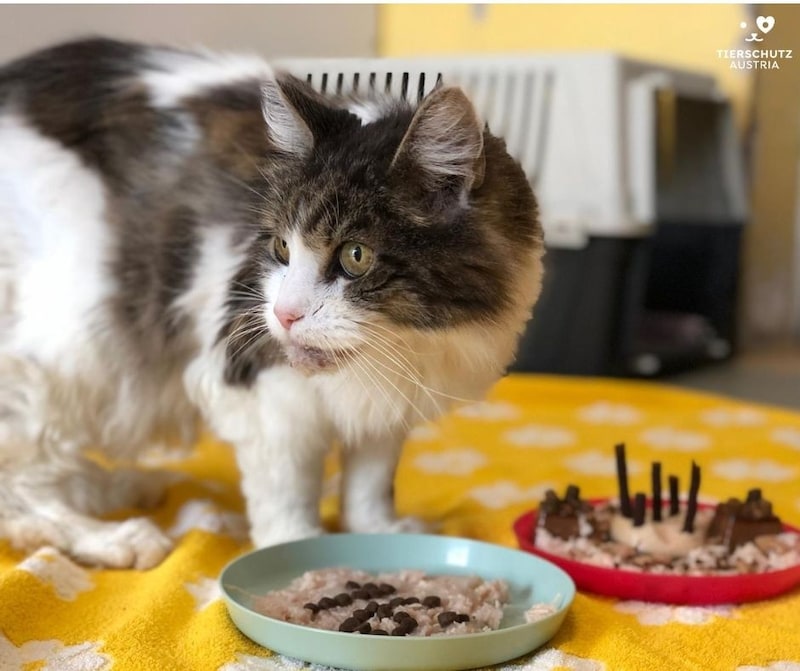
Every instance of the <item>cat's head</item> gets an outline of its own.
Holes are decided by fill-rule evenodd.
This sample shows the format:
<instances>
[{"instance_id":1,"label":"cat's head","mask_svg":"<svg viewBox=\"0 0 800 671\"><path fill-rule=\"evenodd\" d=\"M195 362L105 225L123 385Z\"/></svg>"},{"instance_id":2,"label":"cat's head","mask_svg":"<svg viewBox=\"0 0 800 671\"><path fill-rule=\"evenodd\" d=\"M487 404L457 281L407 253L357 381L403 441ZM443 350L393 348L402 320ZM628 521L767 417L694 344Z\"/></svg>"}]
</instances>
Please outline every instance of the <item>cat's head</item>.
<instances>
[{"instance_id":1,"label":"cat's head","mask_svg":"<svg viewBox=\"0 0 800 671\"><path fill-rule=\"evenodd\" d=\"M374 105L359 116L342 102L323 97L298 80L286 75L263 85L263 108L273 152L265 165L267 203L262 221L263 233L251 253L263 276L263 319L272 337L280 343L289 363L309 373L349 366L369 366L382 375L408 358L400 339L412 334L417 342L449 333L482 333L490 350L499 327L516 337L523 327L538 292L542 241L535 201L521 168L508 156L504 144L485 129L468 98L457 88L438 88L415 108L407 104ZM506 352L499 368L509 363Z\"/></svg>"}]
</instances>

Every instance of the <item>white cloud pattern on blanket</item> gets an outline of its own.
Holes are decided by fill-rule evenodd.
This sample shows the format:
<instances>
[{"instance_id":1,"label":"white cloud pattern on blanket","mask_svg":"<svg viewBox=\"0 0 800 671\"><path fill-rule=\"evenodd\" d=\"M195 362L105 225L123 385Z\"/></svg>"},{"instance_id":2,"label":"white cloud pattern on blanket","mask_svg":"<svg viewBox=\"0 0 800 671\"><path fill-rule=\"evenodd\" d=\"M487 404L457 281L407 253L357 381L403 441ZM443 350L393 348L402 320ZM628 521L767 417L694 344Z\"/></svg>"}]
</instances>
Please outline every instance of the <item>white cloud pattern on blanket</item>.
<instances>
[{"instance_id":1,"label":"white cloud pattern on blanket","mask_svg":"<svg viewBox=\"0 0 800 671\"><path fill-rule=\"evenodd\" d=\"M563 461L564 465L569 469L577 472L590 475L611 476L616 476L616 464L614 455L607 450L591 450L569 457ZM628 473L632 475L637 474L642 471L642 466L639 461L629 458L627 461Z\"/></svg>"},{"instance_id":2,"label":"white cloud pattern on blanket","mask_svg":"<svg viewBox=\"0 0 800 671\"><path fill-rule=\"evenodd\" d=\"M658 626L673 623L678 623L688 625L701 625L706 624L718 617L732 617L734 613L734 608L728 605L703 607L674 605L636 601L622 601L615 604L614 608L619 612L634 615L640 624L648 626Z\"/></svg>"},{"instance_id":3,"label":"white cloud pattern on blanket","mask_svg":"<svg viewBox=\"0 0 800 671\"><path fill-rule=\"evenodd\" d=\"M715 476L728 480L738 481L742 480L755 481L781 482L790 480L797 475L798 469L784 466L770 459L732 459L718 461L711 464L711 470Z\"/></svg>"},{"instance_id":4,"label":"white cloud pattern on blanket","mask_svg":"<svg viewBox=\"0 0 800 671\"><path fill-rule=\"evenodd\" d=\"M688 452L692 452L709 449L711 442L710 437L701 433L683 430L668 426L661 426L652 428L642 432L639 437L642 442L657 450Z\"/></svg>"},{"instance_id":5,"label":"white cloud pattern on blanket","mask_svg":"<svg viewBox=\"0 0 800 671\"><path fill-rule=\"evenodd\" d=\"M772 441L789 447L796 450L800 451L800 429L789 427L777 427L771 432L770 436Z\"/></svg>"},{"instance_id":6,"label":"white cloud pattern on blanket","mask_svg":"<svg viewBox=\"0 0 800 671\"><path fill-rule=\"evenodd\" d=\"M592 424L601 424L618 425L622 426L635 424L641 422L643 418L643 413L633 406L625 404L615 403L607 401L600 401L583 407L577 410L577 416L581 421Z\"/></svg>"},{"instance_id":7,"label":"white cloud pattern on blanket","mask_svg":"<svg viewBox=\"0 0 800 671\"><path fill-rule=\"evenodd\" d=\"M195 610L198 612L203 610L212 603L221 598L221 590L218 580L206 577L202 577L195 581L184 583L184 587L192 596L195 600Z\"/></svg>"},{"instance_id":8,"label":"white cloud pattern on blanket","mask_svg":"<svg viewBox=\"0 0 800 671\"><path fill-rule=\"evenodd\" d=\"M58 640L34 640L17 647L0 632L0 669L14 671L32 667L42 671L105 671L112 668L112 660L107 656L99 652L100 643L87 642L69 646Z\"/></svg>"},{"instance_id":9,"label":"white cloud pattern on blanket","mask_svg":"<svg viewBox=\"0 0 800 671\"><path fill-rule=\"evenodd\" d=\"M700 415L702 421L711 426L718 427L750 427L762 425L766 420L765 414L757 409L745 407L720 407L706 410Z\"/></svg>"},{"instance_id":10,"label":"white cloud pattern on blanket","mask_svg":"<svg viewBox=\"0 0 800 671\"><path fill-rule=\"evenodd\" d=\"M420 454L414 459L413 463L416 468L427 473L453 475L469 475L486 464L488 460L484 454L471 448L448 449L440 452L428 452Z\"/></svg>"},{"instance_id":11,"label":"white cloud pattern on blanket","mask_svg":"<svg viewBox=\"0 0 800 671\"><path fill-rule=\"evenodd\" d=\"M575 433L563 427L532 424L509 430L502 435L505 440L515 446L523 448L536 448L555 449L573 444L576 440Z\"/></svg>"},{"instance_id":12,"label":"white cloud pattern on blanket","mask_svg":"<svg viewBox=\"0 0 800 671\"><path fill-rule=\"evenodd\" d=\"M59 598L68 601L74 601L80 593L93 589L94 585L89 572L53 548L46 547L37 551L19 564L18 569L36 576L43 582L51 586Z\"/></svg>"},{"instance_id":13,"label":"white cloud pattern on blanket","mask_svg":"<svg viewBox=\"0 0 800 671\"><path fill-rule=\"evenodd\" d=\"M498 510L516 503L529 502L535 507L548 489L554 489L558 486L551 482L540 483L529 487L523 487L514 482L503 480L487 485L473 487L467 494L487 508Z\"/></svg>"},{"instance_id":14,"label":"white cloud pattern on blanket","mask_svg":"<svg viewBox=\"0 0 800 671\"><path fill-rule=\"evenodd\" d=\"M504 402L487 402L473 403L462 407L455 413L464 418L485 420L490 421L497 421L512 420L518 418L521 413L518 407L510 403Z\"/></svg>"}]
</instances>

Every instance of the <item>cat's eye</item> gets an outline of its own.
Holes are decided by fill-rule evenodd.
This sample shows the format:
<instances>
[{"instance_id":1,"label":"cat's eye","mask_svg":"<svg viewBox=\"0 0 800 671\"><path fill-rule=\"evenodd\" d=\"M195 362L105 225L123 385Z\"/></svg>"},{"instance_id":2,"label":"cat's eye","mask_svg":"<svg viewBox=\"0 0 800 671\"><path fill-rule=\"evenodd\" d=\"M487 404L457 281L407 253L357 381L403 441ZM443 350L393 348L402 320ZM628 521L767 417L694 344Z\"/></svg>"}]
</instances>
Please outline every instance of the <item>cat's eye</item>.
<instances>
[{"instance_id":1,"label":"cat's eye","mask_svg":"<svg viewBox=\"0 0 800 671\"><path fill-rule=\"evenodd\" d=\"M288 265L290 257L290 251L286 240L277 236L274 239L274 252L277 259L284 265Z\"/></svg>"},{"instance_id":2,"label":"cat's eye","mask_svg":"<svg viewBox=\"0 0 800 671\"><path fill-rule=\"evenodd\" d=\"M361 277L370 269L374 261L374 253L371 248L363 244L356 242L347 242L341 248L339 254L339 262L342 268L347 275L353 278Z\"/></svg>"}]
</instances>

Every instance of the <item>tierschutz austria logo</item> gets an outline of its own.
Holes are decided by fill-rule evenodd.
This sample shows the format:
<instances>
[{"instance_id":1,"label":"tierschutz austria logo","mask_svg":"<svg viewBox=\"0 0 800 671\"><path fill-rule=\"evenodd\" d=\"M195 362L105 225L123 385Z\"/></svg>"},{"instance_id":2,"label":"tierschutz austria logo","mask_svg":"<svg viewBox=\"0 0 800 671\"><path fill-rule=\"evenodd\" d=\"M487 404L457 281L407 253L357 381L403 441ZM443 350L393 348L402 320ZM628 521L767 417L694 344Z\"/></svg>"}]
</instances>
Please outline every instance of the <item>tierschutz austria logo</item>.
<instances>
[{"instance_id":1,"label":"tierschutz austria logo","mask_svg":"<svg viewBox=\"0 0 800 671\"><path fill-rule=\"evenodd\" d=\"M746 21L740 22L740 28L748 35L743 39L747 43L752 44L752 48L738 49L717 49L718 58L730 60L730 69L744 70L761 69L780 69L782 63L793 58L792 49L771 48L773 45L766 45L767 35L775 28L776 20L773 16L766 16L758 15L755 20L755 29Z\"/></svg>"}]
</instances>

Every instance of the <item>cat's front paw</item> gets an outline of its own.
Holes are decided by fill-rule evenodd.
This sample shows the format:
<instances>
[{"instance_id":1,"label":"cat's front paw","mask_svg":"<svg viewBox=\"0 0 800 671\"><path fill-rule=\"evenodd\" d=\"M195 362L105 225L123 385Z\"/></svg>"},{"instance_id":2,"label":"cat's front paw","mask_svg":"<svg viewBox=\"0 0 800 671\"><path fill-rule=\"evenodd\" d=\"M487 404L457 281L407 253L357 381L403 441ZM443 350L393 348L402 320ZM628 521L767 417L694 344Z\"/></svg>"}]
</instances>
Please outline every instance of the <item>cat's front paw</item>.
<instances>
[{"instance_id":1,"label":"cat's front paw","mask_svg":"<svg viewBox=\"0 0 800 671\"><path fill-rule=\"evenodd\" d=\"M257 547L266 547L303 539L318 536L324 533L324 529L318 526L306 525L271 525L262 529L253 529L250 534L253 544Z\"/></svg>"},{"instance_id":2,"label":"cat's front paw","mask_svg":"<svg viewBox=\"0 0 800 671\"><path fill-rule=\"evenodd\" d=\"M132 518L119 523L101 523L95 528L80 535L69 550L71 554L81 561L95 566L124 569L131 568L143 570L156 566L163 560L173 547L172 541L150 520L143 518Z\"/></svg>"},{"instance_id":3,"label":"cat's front paw","mask_svg":"<svg viewBox=\"0 0 800 671\"><path fill-rule=\"evenodd\" d=\"M397 517L363 520L357 522L353 521L347 525L350 531L358 533L427 533L433 531L432 526L420 519L415 517L408 516L406 517Z\"/></svg>"}]
</instances>

